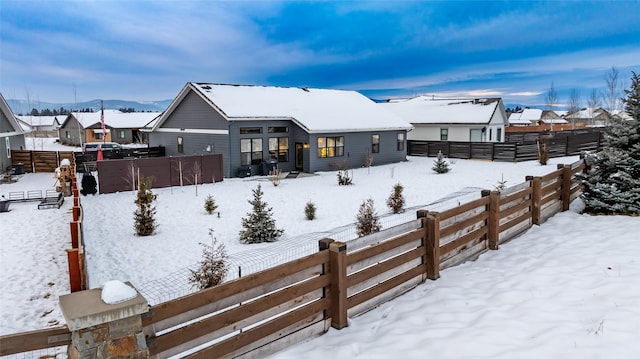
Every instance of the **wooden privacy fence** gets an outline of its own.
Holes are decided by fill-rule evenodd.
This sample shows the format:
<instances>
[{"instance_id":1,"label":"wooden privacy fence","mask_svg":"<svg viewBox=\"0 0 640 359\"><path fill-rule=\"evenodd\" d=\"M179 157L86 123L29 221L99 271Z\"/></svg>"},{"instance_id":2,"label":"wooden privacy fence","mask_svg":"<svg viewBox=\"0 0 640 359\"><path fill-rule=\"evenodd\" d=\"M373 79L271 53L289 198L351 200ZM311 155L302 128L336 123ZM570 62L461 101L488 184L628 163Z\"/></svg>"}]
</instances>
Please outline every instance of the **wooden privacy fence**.
<instances>
[{"instance_id":1,"label":"wooden privacy fence","mask_svg":"<svg viewBox=\"0 0 640 359\"><path fill-rule=\"evenodd\" d=\"M549 150L549 157L560 157L580 154L584 151L598 151L602 145L602 132L598 130L578 130L548 133L526 133L508 134L508 142L466 142L444 141L424 141L408 140L408 155L422 155L436 157L439 151L449 158L472 159L480 159L500 161L522 161L538 159L538 141L541 136L548 138Z\"/></svg>"},{"instance_id":2,"label":"wooden privacy fence","mask_svg":"<svg viewBox=\"0 0 640 359\"><path fill-rule=\"evenodd\" d=\"M570 165L559 165L556 170L544 176L527 177L525 183L498 191L482 191L480 198L444 211L418 211L415 220L345 243L326 238L320 241L317 253L180 298L153 306L141 318L150 357L165 358L176 355L192 358L262 357L294 344L325 333L331 326L340 330L348 325L348 317L365 312L403 293L428 279L437 280L441 270L476 257L486 250L497 250L500 244L512 239L535 224L541 224L556 213L569 208L569 203L579 195L581 188L573 179L575 174L586 170L583 160ZM0 337L0 355L13 353L21 347L5 351L5 344L19 339Z\"/></svg>"},{"instance_id":3,"label":"wooden privacy fence","mask_svg":"<svg viewBox=\"0 0 640 359\"><path fill-rule=\"evenodd\" d=\"M54 172L57 167L59 167L60 163L63 159L67 159L72 163L74 156L72 151L41 151L19 150L11 150L11 157L12 165L15 166L21 164L24 166L24 170L29 173L38 172L36 173L45 172Z\"/></svg>"}]
</instances>

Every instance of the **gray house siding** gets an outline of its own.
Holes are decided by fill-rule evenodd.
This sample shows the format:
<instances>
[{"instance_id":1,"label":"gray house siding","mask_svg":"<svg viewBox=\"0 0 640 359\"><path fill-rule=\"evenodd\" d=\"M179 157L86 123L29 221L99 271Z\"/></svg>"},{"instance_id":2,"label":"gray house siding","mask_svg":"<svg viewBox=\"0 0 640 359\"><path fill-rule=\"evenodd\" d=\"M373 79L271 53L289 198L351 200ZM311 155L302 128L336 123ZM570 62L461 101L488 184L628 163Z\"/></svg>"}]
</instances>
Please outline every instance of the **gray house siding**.
<instances>
[{"instance_id":1,"label":"gray house siding","mask_svg":"<svg viewBox=\"0 0 640 359\"><path fill-rule=\"evenodd\" d=\"M229 164L230 163L229 154L229 138L225 135L199 134L195 133L181 133L153 132L149 134L149 146L165 146L165 156L179 156L209 154L222 154L223 158L223 171L225 177L231 177L232 175ZM178 137L182 137L183 145L183 152L178 152Z\"/></svg>"},{"instance_id":2,"label":"gray house siding","mask_svg":"<svg viewBox=\"0 0 640 359\"><path fill-rule=\"evenodd\" d=\"M373 155L373 165L379 165L398 162L406 160L406 131L375 131L371 132L316 134L310 136L310 146L308 155L312 171L333 171L342 168L357 168L365 166L365 159L367 155ZM319 137L337 137L344 136L344 152L343 156L321 158L318 154L318 143L317 141ZM372 153L372 135L379 135L379 153ZM398 132L404 134L402 150L398 150L397 141Z\"/></svg>"},{"instance_id":3,"label":"gray house siding","mask_svg":"<svg viewBox=\"0 0 640 359\"><path fill-rule=\"evenodd\" d=\"M10 150L13 149L19 150L25 148L25 139L23 134L8 136L2 133L15 132L15 130L4 113L0 112L0 172L4 172L11 164Z\"/></svg>"},{"instance_id":4,"label":"gray house siding","mask_svg":"<svg viewBox=\"0 0 640 359\"><path fill-rule=\"evenodd\" d=\"M62 127L59 128L59 136L61 144L81 146L79 144L86 142L84 129L79 125L79 123L75 117L71 117L66 121L64 122Z\"/></svg>"},{"instance_id":5,"label":"gray house siding","mask_svg":"<svg viewBox=\"0 0 640 359\"><path fill-rule=\"evenodd\" d=\"M226 119L215 110L203 99L192 91L190 91L162 125L161 128L174 128L197 129L215 129L228 130L228 125Z\"/></svg>"}]
</instances>

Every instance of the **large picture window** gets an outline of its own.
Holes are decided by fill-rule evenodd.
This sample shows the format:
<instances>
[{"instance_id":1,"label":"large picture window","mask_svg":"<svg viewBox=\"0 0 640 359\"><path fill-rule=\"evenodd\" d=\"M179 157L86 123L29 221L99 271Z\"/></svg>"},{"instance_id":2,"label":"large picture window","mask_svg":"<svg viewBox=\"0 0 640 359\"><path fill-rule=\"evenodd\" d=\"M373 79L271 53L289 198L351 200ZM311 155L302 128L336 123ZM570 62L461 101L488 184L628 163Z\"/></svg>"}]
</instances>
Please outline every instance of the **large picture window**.
<instances>
[{"instance_id":1,"label":"large picture window","mask_svg":"<svg viewBox=\"0 0 640 359\"><path fill-rule=\"evenodd\" d=\"M373 136L372 134L372 143L371 152L374 153L379 153L380 145L380 137L378 134L374 134Z\"/></svg>"},{"instance_id":2,"label":"large picture window","mask_svg":"<svg viewBox=\"0 0 640 359\"><path fill-rule=\"evenodd\" d=\"M262 161L262 138L256 139L240 139L241 151L241 165L259 165Z\"/></svg>"},{"instance_id":3,"label":"large picture window","mask_svg":"<svg viewBox=\"0 0 640 359\"><path fill-rule=\"evenodd\" d=\"M272 159L277 159L278 162L288 162L289 146L288 141L288 137L281 137L277 138L269 138L269 152Z\"/></svg>"},{"instance_id":4,"label":"large picture window","mask_svg":"<svg viewBox=\"0 0 640 359\"><path fill-rule=\"evenodd\" d=\"M344 136L338 137L320 137L317 139L318 155L319 158L335 157L339 157L344 156Z\"/></svg>"}]
</instances>

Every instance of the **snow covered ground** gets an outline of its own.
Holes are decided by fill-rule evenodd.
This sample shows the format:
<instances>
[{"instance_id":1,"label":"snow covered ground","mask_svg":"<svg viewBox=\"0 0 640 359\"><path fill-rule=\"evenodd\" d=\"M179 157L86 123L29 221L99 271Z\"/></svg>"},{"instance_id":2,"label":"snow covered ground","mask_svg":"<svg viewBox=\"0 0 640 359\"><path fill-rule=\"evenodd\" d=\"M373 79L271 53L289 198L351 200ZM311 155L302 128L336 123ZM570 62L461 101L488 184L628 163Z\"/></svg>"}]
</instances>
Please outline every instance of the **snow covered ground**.
<instances>
[{"instance_id":1,"label":"snow covered ground","mask_svg":"<svg viewBox=\"0 0 640 359\"><path fill-rule=\"evenodd\" d=\"M331 329L328 334L280 353L276 357L362 357L383 358L398 354L411 358L430 356L441 357L632 357L640 348L640 261L636 258L640 250L640 217L596 217L581 215L576 208L555 217L495 251L483 255L477 261L444 270L441 279L426 284L364 315L350 320L350 327L339 331ZM403 184L407 207L427 206L452 193L471 188L469 194L458 198L452 202L479 195L481 188L492 189L503 179L508 187L523 182L526 175L541 175L553 171L558 163L573 163L577 157L557 158L544 167L534 161L516 163L452 160L452 172L440 176L432 172L433 158L411 157L404 163L353 170L354 186L337 186L336 172L326 172L303 178L286 179L276 188L266 178L226 179L221 183L201 185L196 188L192 186L156 189L158 233L149 237L136 237L133 226L134 194L129 192L83 197L85 242L91 287L97 287L110 280L131 281L136 287L149 288L173 278L201 260L201 243L210 243L209 228L213 229L217 239L224 244L235 263L268 262L284 248L317 248L317 236L307 235L354 223L360 203L371 196L379 215L389 214L385 202L395 183ZM64 320L57 306L57 296L68 292L65 249L70 247L68 240L69 204L67 200L61 209L37 210L34 203L12 205L12 212L0 214L0 311L0 334L42 328ZM258 184L262 185L265 199L273 209L277 226L285 230L284 238L272 244L246 245L237 242L241 219L250 211L251 192ZM53 185L52 174L26 174L17 183L0 185L0 193L25 189L39 189ZM210 193L219 206L220 216L206 214L203 203ZM316 221L306 221L303 210L307 201L313 201L318 208ZM403 215L414 218L416 210L410 209Z\"/></svg>"}]
</instances>

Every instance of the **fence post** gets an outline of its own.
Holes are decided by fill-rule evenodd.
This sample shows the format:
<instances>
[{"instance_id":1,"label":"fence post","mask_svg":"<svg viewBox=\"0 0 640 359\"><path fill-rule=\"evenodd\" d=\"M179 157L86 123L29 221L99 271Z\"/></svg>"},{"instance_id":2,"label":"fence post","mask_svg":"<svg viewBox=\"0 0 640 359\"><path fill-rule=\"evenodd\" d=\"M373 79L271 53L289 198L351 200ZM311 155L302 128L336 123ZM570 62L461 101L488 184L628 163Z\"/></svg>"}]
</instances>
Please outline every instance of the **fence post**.
<instances>
[{"instance_id":1,"label":"fence post","mask_svg":"<svg viewBox=\"0 0 640 359\"><path fill-rule=\"evenodd\" d=\"M70 290L73 294L73 292L82 291L82 282L80 265L79 248L67 249L68 266L70 286Z\"/></svg>"},{"instance_id":2,"label":"fence post","mask_svg":"<svg viewBox=\"0 0 640 359\"><path fill-rule=\"evenodd\" d=\"M332 327L337 329L341 329L348 326L347 305L347 291L346 254L347 248L346 243L340 242L334 242L329 244L330 258L330 276L331 288L330 292Z\"/></svg>"},{"instance_id":3,"label":"fence post","mask_svg":"<svg viewBox=\"0 0 640 359\"><path fill-rule=\"evenodd\" d=\"M540 206L541 196L542 182L541 177L537 176L536 177L528 176L525 178L529 181L531 181L532 193L531 203L532 223L538 225L540 224L540 218L541 210Z\"/></svg>"},{"instance_id":4,"label":"fence post","mask_svg":"<svg viewBox=\"0 0 640 359\"><path fill-rule=\"evenodd\" d=\"M71 240L72 248L76 249L79 248L79 239L80 229L79 222L74 220L75 221L70 222L70 228Z\"/></svg>"},{"instance_id":5,"label":"fence post","mask_svg":"<svg viewBox=\"0 0 640 359\"><path fill-rule=\"evenodd\" d=\"M572 173L571 165L560 165L559 163L558 167L563 169L562 176L561 198L562 200L562 211L566 211L569 210L571 198Z\"/></svg>"},{"instance_id":6,"label":"fence post","mask_svg":"<svg viewBox=\"0 0 640 359\"><path fill-rule=\"evenodd\" d=\"M333 239L329 238L323 238L318 241L319 247L319 251L321 251L329 249L331 243L335 242Z\"/></svg>"},{"instance_id":7,"label":"fence post","mask_svg":"<svg viewBox=\"0 0 640 359\"><path fill-rule=\"evenodd\" d=\"M426 251L424 263L425 269L425 275L427 279L435 280L439 278L440 260L440 220L438 212L431 212L423 210L419 210L417 213L417 218L423 218L423 226L425 229L425 239L424 243Z\"/></svg>"},{"instance_id":8,"label":"fence post","mask_svg":"<svg viewBox=\"0 0 640 359\"><path fill-rule=\"evenodd\" d=\"M487 237L488 245L489 249L493 250L497 250L499 246L499 207L500 191L481 190L481 194L483 198L489 196L489 203L486 210L488 212L487 229L488 230Z\"/></svg>"},{"instance_id":9,"label":"fence post","mask_svg":"<svg viewBox=\"0 0 640 359\"><path fill-rule=\"evenodd\" d=\"M60 296L59 304L68 328L71 333L71 343L68 347L68 357L73 358L101 358L105 359L126 358L149 358L149 352L142 326L142 315L150 310L145 298L138 293L134 298L115 304L107 304L102 299L102 289L91 289Z\"/></svg>"}]
</instances>

